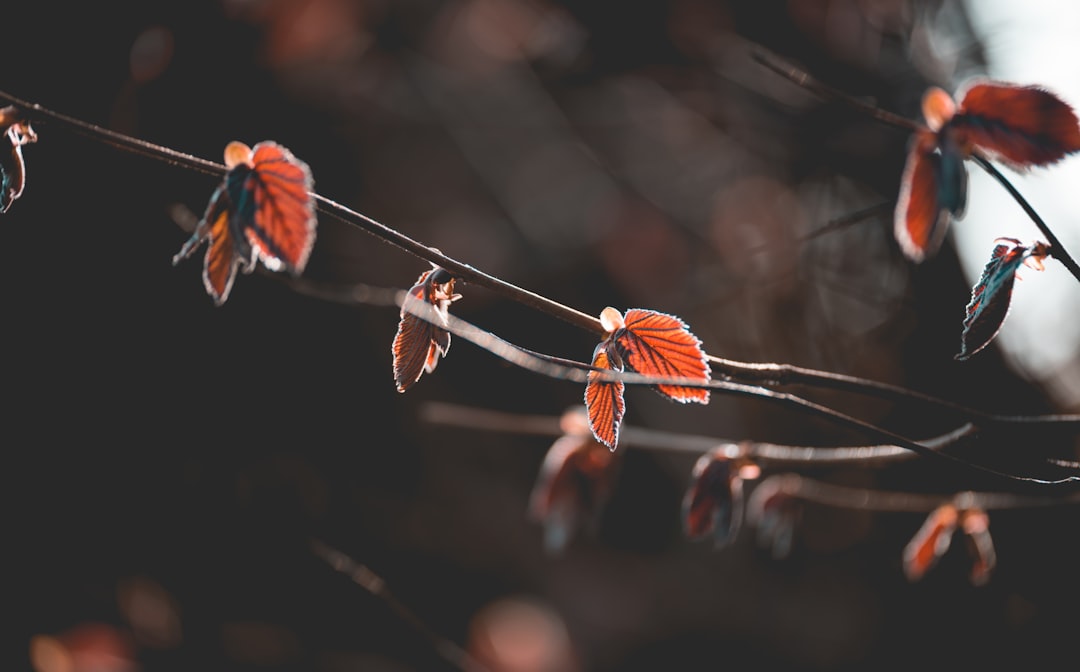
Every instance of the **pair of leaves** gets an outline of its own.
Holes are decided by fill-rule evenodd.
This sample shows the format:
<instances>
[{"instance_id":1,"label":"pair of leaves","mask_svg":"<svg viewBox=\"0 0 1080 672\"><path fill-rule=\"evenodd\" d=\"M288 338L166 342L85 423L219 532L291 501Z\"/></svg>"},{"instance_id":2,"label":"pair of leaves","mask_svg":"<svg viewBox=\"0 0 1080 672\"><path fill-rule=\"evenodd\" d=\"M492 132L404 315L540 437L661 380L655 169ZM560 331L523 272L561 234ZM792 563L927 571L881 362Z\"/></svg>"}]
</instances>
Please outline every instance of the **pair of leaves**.
<instances>
[{"instance_id":1,"label":"pair of leaves","mask_svg":"<svg viewBox=\"0 0 1080 672\"><path fill-rule=\"evenodd\" d=\"M989 159L1000 161L1017 170L1052 164L1080 150L1080 123L1074 110L1056 95L1040 87L991 82L977 82L967 87L959 97L959 104L941 88L933 87L923 96L923 113L927 126L915 132L910 143L894 218L894 234L902 250L912 261L919 262L933 255L941 247L950 219L962 217L966 207L968 178L964 161L977 152Z\"/></svg>"},{"instance_id":2,"label":"pair of leaves","mask_svg":"<svg viewBox=\"0 0 1080 672\"><path fill-rule=\"evenodd\" d=\"M408 291L402 304L398 328L392 344L393 372L397 390L402 393L417 382L424 372L433 373L440 357L447 355L452 337L446 329L449 317L449 305L462 297L454 292L455 279L443 268L435 266L420 275L417 281ZM420 305L428 307L435 321L416 315L413 311Z\"/></svg>"},{"instance_id":3,"label":"pair of leaves","mask_svg":"<svg viewBox=\"0 0 1080 672\"><path fill-rule=\"evenodd\" d=\"M644 309L630 309L622 316L615 308L607 307L599 317L608 336L594 349L592 367L601 371L628 371L659 378L688 378L706 383L710 381L711 372L699 339L690 332L686 324L675 316ZM610 379L595 369L589 373L585 394L585 402L592 432L596 440L615 451L625 408L623 381ZM710 393L707 388L660 384L652 387L665 398L681 403L708 403Z\"/></svg>"},{"instance_id":4,"label":"pair of leaves","mask_svg":"<svg viewBox=\"0 0 1080 672\"><path fill-rule=\"evenodd\" d=\"M996 563L996 554L989 531L989 520L985 511L975 507L962 507L950 502L942 505L932 511L903 552L903 566L905 574L910 581L917 581L943 557L950 547L953 536L958 528L963 531L972 563L969 573L969 580L976 586L984 585L988 581Z\"/></svg>"},{"instance_id":5,"label":"pair of leaves","mask_svg":"<svg viewBox=\"0 0 1080 672\"><path fill-rule=\"evenodd\" d=\"M204 259L203 279L206 290L217 306L224 304L230 293L238 269L250 274L259 260L270 271L287 271L296 277L303 272L315 240L317 222L312 194L313 180L308 165L294 157L290 151L272 141L260 142L252 148L235 140L225 148L225 161L228 171L213 195L193 234L173 259L174 265L187 258L205 241L209 240Z\"/></svg>"},{"instance_id":6,"label":"pair of leaves","mask_svg":"<svg viewBox=\"0 0 1080 672\"><path fill-rule=\"evenodd\" d=\"M971 298L966 308L961 339L961 352L954 357L958 360L966 360L986 347L1000 331L1008 312L1019 268L1022 264L1042 271L1042 260L1049 255L1049 248L1045 243L1037 242L1030 246L1022 246L1018 240L1010 238L999 238L989 261L984 268L979 281L973 288Z\"/></svg>"},{"instance_id":7,"label":"pair of leaves","mask_svg":"<svg viewBox=\"0 0 1080 672\"><path fill-rule=\"evenodd\" d=\"M37 136L23 112L14 106L8 106L0 109L0 163L0 213L7 212L14 201L22 195L26 179L25 164L22 153L22 145L37 141Z\"/></svg>"}]
</instances>

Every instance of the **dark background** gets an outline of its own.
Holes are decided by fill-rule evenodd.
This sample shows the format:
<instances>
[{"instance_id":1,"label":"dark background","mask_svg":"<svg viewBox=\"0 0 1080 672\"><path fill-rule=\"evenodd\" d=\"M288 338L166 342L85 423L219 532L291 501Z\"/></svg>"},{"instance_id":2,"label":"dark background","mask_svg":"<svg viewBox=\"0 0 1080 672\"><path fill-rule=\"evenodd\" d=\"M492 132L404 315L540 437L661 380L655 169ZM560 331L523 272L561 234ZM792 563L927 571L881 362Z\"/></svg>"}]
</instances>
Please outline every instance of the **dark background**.
<instances>
[{"instance_id":1,"label":"dark background","mask_svg":"<svg viewBox=\"0 0 1080 672\"><path fill-rule=\"evenodd\" d=\"M390 356L396 308L323 302L262 274L238 277L227 305L216 309L201 286L201 254L174 268L169 261L187 237L169 213L178 204L201 214L217 179L113 148L41 120L38 143L25 147L28 187L3 220L5 485L6 669L31 669L31 642L68 642L86 624L104 626L129 646L109 670L449 670L415 626L312 554L308 539L323 539L381 575L401 601L437 633L467 647L493 604L522 599L543 606L566 631L580 670L853 669L1043 666L1072 654L1076 597L1075 509L1070 506L991 512L1000 566L988 586L973 588L960 544L921 583L906 582L899 554L924 517L808 507L793 556L778 563L757 550L749 533L721 552L681 538L679 504L695 457L625 448L617 486L594 532L580 534L560 556L544 554L541 528L526 518L527 497L551 438L433 426L418 419L425 401L552 416L581 401L581 386L513 368L465 341L404 396L394 390ZM993 347L964 365L952 360L969 291L951 248L917 268L904 261L892 239L888 211L903 165L905 134L800 90L749 60L754 43L791 59L834 86L914 118L924 86L980 70L981 52L960 4L669 0L638 2L227 0L220 2L21 3L4 11L0 90L93 123L218 162L228 141L278 140L312 167L317 191L485 271L593 315L605 306L650 308L683 316L713 355L757 361L780 361L887 381L1001 414L1065 411L1007 369ZM708 407L676 407L646 390L629 391L627 423L671 431L812 445L866 442L867 437L768 403L717 395ZM346 224L323 217L306 275L312 281L406 289L429 264ZM454 313L526 348L583 361L596 338L475 287L463 286ZM940 462L814 474L845 483L918 493L1005 487ZM917 438L948 429L955 421L931 409L796 387L796 392ZM1072 454L1070 437L990 436L980 450ZM952 72L914 39L930 26L965 46ZM885 214L810 240L800 238L834 218L882 202Z\"/></svg>"}]
</instances>

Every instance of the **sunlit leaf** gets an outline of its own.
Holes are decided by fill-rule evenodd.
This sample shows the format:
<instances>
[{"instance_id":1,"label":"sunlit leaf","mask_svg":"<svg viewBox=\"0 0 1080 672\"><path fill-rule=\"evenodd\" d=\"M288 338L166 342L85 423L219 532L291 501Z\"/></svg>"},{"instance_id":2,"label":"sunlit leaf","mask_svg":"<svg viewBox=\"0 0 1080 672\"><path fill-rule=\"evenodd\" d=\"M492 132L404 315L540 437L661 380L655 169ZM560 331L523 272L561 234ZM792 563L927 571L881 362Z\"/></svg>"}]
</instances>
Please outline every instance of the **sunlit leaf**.
<instances>
[{"instance_id":1,"label":"sunlit leaf","mask_svg":"<svg viewBox=\"0 0 1080 672\"><path fill-rule=\"evenodd\" d=\"M289 150L271 141L258 144L231 169L225 180L229 197L234 206L232 213L234 231L243 233L249 243L255 248L258 257L269 270L284 270L298 276L305 267L315 240L316 219L313 198L309 195L314 183L308 166L294 157Z\"/></svg>"},{"instance_id":2,"label":"sunlit leaf","mask_svg":"<svg viewBox=\"0 0 1080 672\"><path fill-rule=\"evenodd\" d=\"M561 552L580 528L596 523L597 519L613 485L615 469L615 455L605 446L588 437L569 435L558 438L547 452L530 496L528 518L543 525L545 550L553 554Z\"/></svg>"},{"instance_id":3,"label":"sunlit leaf","mask_svg":"<svg viewBox=\"0 0 1080 672\"><path fill-rule=\"evenodd\" d=\"M657 377L695 379L707 383L710 379L711 372L699 339L690 332L686 324L675 316L644 309L630 309L625 312L623 327L615 331L610 337L627 368L640 374ZM680 403L709 403L709 389L703 388L663 385L653 387L661 394Z\"/></svg>"},{"instance_id":4,"label":"sunlit leaf","mask_svg":"<svg viewBox=\"0 0 1080 672\"><path fill-rule=\"evenodd\" d=\"M590 370L585 393L585 403L592 432L596 439L614 452L617 445L620 427L625 412L624 391L624 382L617 380L603 380L600 374ZM605 340L595 348L592 362L593 366L604 370L623 371L622 361L618 354L611 351L611 343Z\"/></svg>"},{"instance_id":5,"label":"sunlit leaf","mask_svg":"<svg viewBox=\"0 0 1080 672\"><path fill-rule=\"evenodd\" d=\"M18 108L10 106L0 109L0 158L0 213L7 212L14 201L20 197L24 189L26 178L25 164L22 152L22 145L37 141L37 136L29 122Z\"/></svg>"},{"instance_id":6,"label":"sunlit leaf","mask_svg":"<svg viewBox=\"0 0 1080 672\"><path fill-rule=\"evenodd\" d=\"M1000 331L1008 312L1016 277L1020 266L1030 259L1038 260L1047 256L1048 249L1045 244L1037 243L1029 247L1020 245L1018 240L1001 238L992 252L991 258L984 268L979 280L973 288L971 298L966 308L961 337L961 352L954 356L956 360L966 360L986 347Z\"/></svg>"},{"instance_id":7,"label":"sunlit leaf","mask_svg":"<svg viewBox=\"0 0 1080 672\"><path fill-rule=\"evenodd\" d=\"M920 131L913 136L903 174L894 220L894 231L896 239L905 255L913 261L919 262L932 255L939 249L945 235L952 212L942 199L942 187L944 183L941 154L937 152L937 138L927 131ZM955 183L958 179L966 186L966 173L953 178L953 189L960 189L961 194L966 191L966 187L957 187ZM950 159L950 165L955 173L954 159ZM963 196L952 196L955 201ZM961 161L960 170L964 170Z\"/></svg>"},{"instance_id":8,"label":"sunlit leaf","mask_svg":"<svg viewBox=\"0 0 1080 672\"><path fill-rule=\"evenodd\" d=\"M399 324L392 345L394 379L398 391L403 392L416 383L424 372L433 373L440 358L447 355L452 337L446 328L449 317L449 305L462 297L454 292L455 279L441 267L435 267L420 275L416 283L407 293L400 312ZM428 309L418 315L413 312L419 307ZM423 313L430 313L430 317L425 317Z\"/></svg>"},{"instance_id":9,"label":"sunlit leaf","mask_svg":"<svg viewBox=\"0 0 1080 672\"><path fill-rule=\"evenodd\" d=\"M225 160L228 171L221 184L215 191L192 236L173 259L173 265L188 257L206 240L210 241L204 263L204 285L217 306L227 301L238 268L246 272L252 272L256 259L271 271L283 270L297 276L304 270L315 240L316 220L312 191L313 183L309 167L277 143L267 141L257 144L253 149L240 142L232 142L225 149Z\"/></svg>"},{"instance_id":10,"label":"sunlit leaf","mask_svg":"<svg viewBox=\"0 0 1080 672\"><path fill-rule=\"evenodd\" d=\"M1080 123L1073 108L1053 93L1037 86L1019 86L997 82L979 82L969 86L961 96L958 111L952 123L960 129L969 143L985 152L990 158L1002 161L1016 168L1047 165L1059 161L1069 154L1080 151Z\"/></svg>"},{"instance_id":11,"label":"sunlit leaf","mask_svg":"<svg viewBox=\"0 0 1080 672\"><path fill-rule=\"evenodd\" d=\"M708 382L711 372L699 339L691 333L685 323L677 317L645 309L629 309L624 316L615 309L608 306L601 314L600 321L608 335L594 350L592 365L600 369L618 371L627 370L652 377L685 378ZM624 412L624 382L604 380L601 373L589 372L585 400L592 430L597 440L614 450L617 444L619 428ZM709 392L707 388L660 384L653 388L664 396L680 403L708 403Z\"/></svg>"},{"instance_id":12,"label":"sunlit leaf","mask_svg":"<svg viewBox=\"0 0 1080 672\"><path fill-rule=\"evenodd\" d=\"M959 512L953 504L943 504L933 511L905 548L903 554L903 566L905 574L910 581L919 581L929 569L933 567L949 548L957 525Z\"/></svg>"}]
</instances>

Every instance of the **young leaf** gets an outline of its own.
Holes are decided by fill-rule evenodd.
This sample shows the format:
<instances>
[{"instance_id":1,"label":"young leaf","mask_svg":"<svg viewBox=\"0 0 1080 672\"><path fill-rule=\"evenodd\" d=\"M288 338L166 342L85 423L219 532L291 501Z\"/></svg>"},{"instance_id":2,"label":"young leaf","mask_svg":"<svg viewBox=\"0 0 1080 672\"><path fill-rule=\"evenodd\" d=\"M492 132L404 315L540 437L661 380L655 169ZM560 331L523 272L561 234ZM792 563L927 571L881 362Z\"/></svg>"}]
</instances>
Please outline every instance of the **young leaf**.
<instances>
[{"instance_id":1,"label":"young leaf","mask_svg":"<svg viewBox=\"0 0 1080 672\"><path fill-rule=\"evenodd\" d=\"M629 309L623 318L623 327L616 330L610 337L627 368L640 374L658 377L676 377L696 379L706 383L710 380L711 372L699 339L690 332L686 324L675 316L644 309ZM658 384L654 389L670 399L682 403L696 403L707 404L709 399L709 389Z\"/></svg>"},{"instance_id":2,"label":"young leaf","mask_svg":"<svg viewBox=\"0 0 1080 672\"><path fill-rule=\"evenodd\" d=\"M698 539L712 534L717 547L726 546L736 538L742 522L744 505L742 469L741 460L731 460L722 447L700 457L693 467L690 486L684 495L682 505L684 534L690 539Z\"/></svg>"},{"instance_id":3,"label":"young leaf","mask_svg":"<svg viewBox=\"0 0 1080 672\"><path fill-rule=\"evenodd\" d=\"M905 548L903 554L903 568L908 579L913 582L922 578L928 570L934 566L950 547L952 536L957 526L959 512L953 504L947 503L934 510Z\"/></svg>"},{"instance_id":4,"label":"young leaf","mask_svg":"<svg viewBox=\"0 0 1080 672\"><path fill-rule=\"evenodd\" d=\"M1019 86L996 82L978 82L969 86L963 94L953 124L959 128L970 144L984 151L990 158L999 160L1017 169L1033 166L1043 166L1057 162L1069 154L1080 151L1080 123L1073 108L1054 94L1038 86Z\"/></svg>"},{"instance_id":5,"label":"young leaf","mask_svg":"<svg viewBox=\"0 0 1080 672\"><path fill-rule=\"evenodd\" d=\"M999 238L989 261L984 268L979 281L973 288L971 298L966 308L961 337L961 351L954 358L963 362L986 347L999 332L1007 315L1018 269L1025 262L1038 268L1037 262L1048 255L1048 247L1042 243L1036 243L1029 247L1021 246L1017 239Z\"/></svg>"},{"instance_id":6,"label":"young leaf","mask_svg":"<svg viewBox=\"0 0 1080 672\"><path fill-rule=\"evenodd\" d=\"M544 525L544 543L546 551L553 554L561 552L579 529L584 526L595 524L613 486L615 470L615 455L604 446L588 437L565 435L556 440L547 452L530 496L528 518Z\"/></svg>"},{"instance_id":7,"label":"young leaf","mask_svg":"<svg viewBox=\"0 0 1080 672\"><path fill-rule=\"evenodd\" d=\"M996 552L989 531L989 518L985 511L977 508L972 508L962 511L960 526L964 533L969 553L972 557L972 565L969 574L969 581L976 586L981 586L987 583L996 565Z\"/></svg>"},{"instance_id":8,"label":"young leaf","mask_svg":"<svg viewBox=\"0 0 1080 672\"><path fill-rule=\"evenodd\" d=\"M455 279L441 267L436 267L421 274L416 283L408 292L401 308L399 324L392 345L394 379L398 391L403 392L416 383L424 372L432 373L435 369L440 356L446 356L452 337L446 329L449 305L462 297L454 292ZM435 323L415 314L408 309L418 304L426 304L434 313Z\"/></svg>"},{"instance_id":9,"label":"young leaf","mask_svg":"<svg viewBox=\"0 0 1080 672\"><path fill-rule=\"evenodd\" d=\"M895 237L905 255L914 262L920 262L937 252L944 238L951 216L962 211L966 195L967 176L961 159L951 153L947 162L943 161L943 155L937 151L937 137L928 131L918 131L912 139L903 174L894 219L894 231ZM943 170L943 163L947 163L949 171Z\"/></svg>"},{"instance_id":10,"label":"young leaf","mask_svg":"<svg viewBox=\"0 0 1080 672\"><path fill-rule=\"evenodd\" d=\"M608 335L594 350L592 365L601 369L619 371L627 370L649 376L671 378L688 378L708 382L711 372L700 342L677 317L645 309L629 309L624 316L611 306L601 312L600 321ZM589 372L585 401L593 433L597 440L615 451L619 428L624 412L624 383L620 381L604 381L597 372ZM709 389L674 385L658 385L653 388L666 398L683 403L693 402L705 404L709 398Z\"/></svg>"},{"instance_id":11,"label":"young leaf","mask_svg":"<svg viewBox=\"0 0 1080 672\"><path fill-rule=\"evenodd\" d=\"M314 243L317 223L312 195L313 181L308 166L272 140L258 143L253 149L235 140L226 147L225 160L228 171L223 181L213 194L204 215L191 237L173 259L174 265L191 255L204 240L209 239L204 265L203 279L207 291L219 307L227 300L238 268L247 273L253 271L256 259L271 271L284 270L295 276L303 272Z\"/></svg>"},{"instance_id":12,"label":"young leaf","mask_svg":"<svg viewBox=\"0 0 1080 672\"><path fill-rule=\"evenodd\" d=\"M0 109L0 132L3 138L0 142L0 191L0 213L7 212L13 202L20 197L25 186L25 165L22 153L22 145L37 141L37 136L22 112L14 106L8 106Z\"/></svg>"},{"instance_id":13,"label":"young leaf","mask_svg":"<svg viewBox=\"0 0 1080 672\"><path fill-rule=\"evenodd\" d=\"M619 380L605 381L595 372L589 372L585 393L585 402L591 430L596 440L608 447L611 451L615 450L618 440L620 426L625 412L624 392L625 384ZM594 367L607 370L623 371L622 360L616 352L612 351L610 342L605 340L595 348L592 363Z\"/></svg>"}]
</instances>

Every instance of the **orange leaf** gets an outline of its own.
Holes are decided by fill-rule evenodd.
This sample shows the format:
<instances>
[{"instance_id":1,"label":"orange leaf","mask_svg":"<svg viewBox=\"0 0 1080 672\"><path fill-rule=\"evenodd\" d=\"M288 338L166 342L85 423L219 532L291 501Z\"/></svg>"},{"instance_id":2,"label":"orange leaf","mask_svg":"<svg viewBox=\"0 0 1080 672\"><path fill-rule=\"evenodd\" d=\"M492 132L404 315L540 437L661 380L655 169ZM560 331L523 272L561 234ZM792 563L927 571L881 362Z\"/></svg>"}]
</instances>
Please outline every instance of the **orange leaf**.
<instances>
[{"instance_id":1,"label":"orange leaf","mask_svg":"<svg viewBox=\"0 0 1080 672\"><path fill-rule=\"evenodd\" d=\"M588 381L585 392L585 402L591 430L596 439L614 452L618 441L619 431L625 410L624 395L624 384L621 380L609 381L601 380L600 375L591 371L588 375ZM595 348L592 364L596 368L623 371L623 366L618 354L611 351L610 341L605 340Z\"/></svg>"},{"instance_id":2,"label":"orange leaf","mask_svg":"<svg viewBox=\"0 0 1080 672\"><path fill-rule=\"evenodd\" d=\"M942 197L943 178L942 155L936 152L938 138L928 131L918 131L911 142L903 174L894 220L894 232L896 239L905 255L914 262L920 262L932 255L939 249L946 233L951 214L951 210ZM957 194L951 197L952 203L958 203L957 211L962 210L967 179L961 158L951 154L948 165L951 178L948 190Z\"/></svg>"},{"instance_id":3,"label":"orange leaf","mask_svg":"<svg viewBox=\"0 0 1080 672\"><path fill-rule=\"evenodd\" d=\"M696 379L707 383L710 379L711 371L702 349L700 340L690 332L686 324L675 316L644 309L631 309L626 311L624 318L625 326L616 330L610 337L627 368L644 375L659 377L675 377ZM659 385L653 388L666 397L681 403L693 402L707 405L710 391L706 388L687 387L672 385Z\"/></svg>"},{"instance_id":4,"label":"orange leaf","mask_svg":"<svg viewBox=\"0 0 1080 672\"><path fill-rule=\"evenodd\" d=\"M979 82L970 86L962 96L958 112L952 123L962 130L968 141L986 152L989 156L1017 168L1048 165L1080 150L1080 123L1073 108L1054 94L1042 88L1034 86L1022 86L993 82Z\"/></svg>"},{"instance_id":5,"label":"orange leaf","mask_svg":"<svg viewBox=\"0 0 1080 672\"><path fill-rule=\"evenodd\" d=\"M958 511L953 504L944 504L933 511L916 534L903 550L903 565L905 573L910 581L918 581L943 556L948 549L958 521Z\"/></svg>"},{"instance_id":6,"label":"orange leaf","mask_svg":"<svg viewBox=\"0 0 1080 672\"><path fill-rule=\"evenodd\" d=\"M297 276L305 269L315 238L316 219L313 200L309 193L314 185L308 166L294 157L288 150L274 142L268 141L257 144L252 150L250 162L240 164L232 169L227 179L229 195L236 208L234 215L238 221L237 225L242 230L264 264L272 270L286 270Z\"/></svg>"},{"instance_id":7,"label":"orange leaf","mask_svg":"<svg viewBox=\"0 0 1080 672\"><path fill-rule=\"evenodd\" d=\"M310 170L286 149L271 141L258 143L253 150L240 142L232 142L226 147L225 156L228 170L221 184L214 192L203 216L192 235L173 259L174 265L191 255L198 246L209 238L210 244L204 262L204 285L218 306L227 300L238 267L250 273L257 258L271 271L285 270L298 276L305 267L315 239L316 222Z\"/></svg>"},{"instance_id":8,"label":"orange leaf","mask_svg":"<svg viewBox=\"0 0 1080 672\"><path fill-rule=\"evenodd\" d=\"M403 392L416 383L424 372L432 373L435 369L440 356L445 356L450 346L451 336L447 329L449 304L461 297L453 293L455 279L443 269L436 267L421 274L417 282L408 292L400 312L399 324L392 346L394 379L398 391ZM434 313L433 322L410 311L408 307L426 303Z\"/></svg>"}]
</instances>

